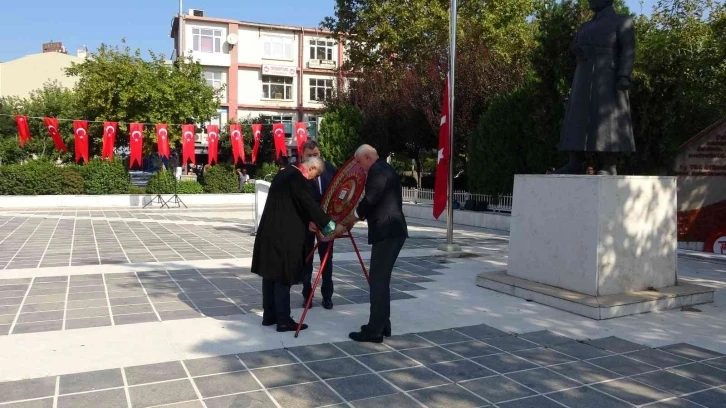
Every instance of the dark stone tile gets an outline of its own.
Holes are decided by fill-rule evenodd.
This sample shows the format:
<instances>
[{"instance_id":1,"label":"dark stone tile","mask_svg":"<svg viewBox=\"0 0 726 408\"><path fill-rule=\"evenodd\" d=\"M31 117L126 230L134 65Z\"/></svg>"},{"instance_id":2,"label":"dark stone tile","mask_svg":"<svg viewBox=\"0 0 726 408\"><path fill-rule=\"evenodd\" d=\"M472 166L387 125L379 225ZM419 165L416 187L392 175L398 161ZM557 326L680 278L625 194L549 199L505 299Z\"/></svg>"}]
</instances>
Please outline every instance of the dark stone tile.
<instances>
[{"instance_id":1,"label":"dark stone tile","mask_svg":"<svg viewBox=\"0 0 726 408\"><path fill-rule=\"evenodd\" d=\"M460 385L489 401L495 403L506 401L514 399L526 397L537 394L507 378L500 376L495 376L471 381L460 384Z\"/></svg>"},{"instance_id":2,"label":"dark stone tile","mask_svg":"<svg viewBox=\"0 0 726 408\"><path fill-rule=\"evenodd\" d=\"M625 378L593 385L594 388L620 399L635 405L640 405L649 403L672 397L673 395L643 384L632 379Z\"/></svg>"},{"instance_id":3,"label":"dark stone tile","mask_svg":"<svg viewBox=\"0 0 726 408\"><path fill-rule=\"evenodd\" d=\"M512 353L515 355L542 366L546 366L565 363L575 361L573 358L548 348L539 348L535 349L523 350Z\"/></svg>"},{"instance_id":4,"label":"dark stone tile","mask_svg":"<svg viewBox=\"0 0 726 408\"><path fill-rule=\"evenodd\" d=\"M574 341L567 337L556 334L551 332L547 330L542 331L532 332L519 335L522 338L533 342L538 344L542 346L554 346Z\"/></svg>"},{"instance_id":5,"label":"dark stone tile","mask_svg":"<svg viewBox=\"0 0 726 408\"><path fill-rule=\"evenodd\" d=\"M396 392L394 388L379 377L373 374L354 377L350 377L328 380L326 382L347 401L352 401L392 394Z\"/></svg>"},{"instance_id":6,"label":"dark stone tile","mask_svg":"<svg viewBox=\"0 0 726 408\"><path fill-rule=\"evenodd\" d=\"M415 367L401 370L391 371L385 372L381 374L388 381L405 391L407 391L451 383L431 370L425 367Z\"/></svg>"},{"instance_id":7,"label":"dark stone tile","mask_svg":"<svg viewBox=\"0 0 726 408\"><path fill-rule=\"evenodd\" d=\"M562 344L552 347L552 349L578 359L583 360L612 355L613 353L593 346L591 345L573 341L571 342Z\"/></svg>"},{"instance_id":8,"label":"dark stone tile","mask_svg":"<svg viewBox=\"0 0 726 408\"><path fill-rule=\"evenodd\" d=\"M684 358L696 361L698 361L720 357L724 357L724 354L710 350L685 343L680 343L658 348L660 349Z\"/></svg>"},{"instance_id":9,"label":"dark stone tile","mask_svg":"<svg viewBox=\"0 0 726 408\"><path fill-rule=\"evenodd\" d=\"M173 403L189 401L197 399L197 396L192 385L188 379L183 380L129 387L131 403L134 408L142 408Z\"/></svg>"},{"instance_id":10,"label":"dark stone tile","mask_svg":"<svg viewBox=\"0 0 726 408\"><path fill-rule=\"evenodd\" d=\"M402 335L393 336L389 338L385 339L385 344L394 349L399 350L433 346L431 345L433 344L414 334L408 334Z\"/></svg>"},{"instance_id":11,"label":"dark stone tile","mask_svg":"<svg viewBox=\"0 0 726 408\"><path fill-rule=\"evenodd\" d=\"M184 364L192 377L196 376L233 372L246 370L243 366L235 354L226 356L204 358L189 360L185 360Z\"/></svg>"},{"instance_id":12,"label":"dark stone tile","mask_svg":"<svg viewBox=\"0 0 726 408\"><path fill-rule=\"evenodd\" d=\"M319 345L305 346L289 348L288 351L292 352L296 356L303 362L331 359L333 358L344 357L345 355L342 351L331 344L321 344Z\"/></svg>"},{"instance_id":13,"label":"dark stone tile","mask_svg":"<svg viewBox=\"0 0 726 408\"><path fill-rule=\"evenodd\" d=\"M497 337L488 339L484 342L492 346L498 348L502 350L511 352L515 351L536 348L540 345L524 340L520 339L514 336L506 336L504 337Z\"/></svg>"},{"instance_id":14,"label":"dark stone tile","mask_svg":"<svg viewBox=\"0 0 726 408\"><path fill-rule=\"evenodd\" d=\"M159 311L159 315L163 321L180 320L186 319L201 318L202 316L200 313L194 310L175 310L171 311Z\"/></svg>"},{"instance_id":15,"label":"dark stone tile","mask_svg":"<svg viewBox=\"0 0 726 408\"><path fill-rule=\"evenodd\" d=\"M132 305L141 304L149 304L149 299L145 296L141 297L137 297L117 298L113 298L109 300L112 306Z\"/></svg>"},{"instance_id":16,"label":"dark stone tile","mask_svg":"<svg viewBox=\"0 0 726 408\"><path fill-rule=\"evenodd\" d=\"M479 341L472 341L461 343L452 344L441 346L446 349L459 355L466 358L472 358L494 354L500 353L501 351L484 343Z\"/></svg>"},{"instance_id":17,"label":"dark stone tile","mask_svg":"<svg viewBox=\"0 0 726 408\"><path fill-rule=\"evenodd\" d=\"M194 400L196 401L190 401L172 404L170 405L164 405L163 408L204 408L202 404L199 400Z\"/></svg>"},{"instance_id":18,"label":"dark stone tile","mask_svg":"<svg viewBox=\"0 0 726 408\"><path fill-rule=\"evenodd\" d=\"M42 322L56 320L62 320L64 313L61 309L61 311L54 311L31 313L21 313L18 317L17 323L25 323Z\"/></svg>"},{"instance_id":19,"label":"dark stone tile","mask_svg":"<svg viewBox=\"0 0 726 408\"><path fill-rule=\"evenodd\" d=\"M571 408L624 408L631 407L631 405L604 394L588 387L583 387L551 394L547 396Z\"/></svg>"},{"instance_id":20,"label":"dark stone tile","mask_svg":"<svg viewBox=\"0 0 726 408\"><path fill-rule=\"evenodd\" d=\"M213 397L223 395L238 393L257 390L261 388L250 373L245 371L223 374L193 378L203 398Z\"/></svg>"},{"instance_id":21,"label":"dark stone tile","mask_svg":"<svg viewBox=\"0 0 726 408\"><path fill-rule=\"evenodd\" d=\"M306 384L296 385L288 387L277 388L269 391L272 396L282 407L291 408L311 408L331 405L342 402L338 396L321 382L315 382Z\"/></svg>"},{"instance_id":22,"label":"dark stone tile","mask_svg":"<svg viewBox=\"0 0 726 408\"><path fill-rule=\"evenodd\" d=\"M163 363L138 366L124 368L128 384L133 385L143 384L155 382L171 380L185 378L187 375L183 367L179 361L174 361Z\"/></svg>"},{"instance_id":23,"label":"dark stone tile","mask_svg":"<svg viewBox=\"0 0 726 408\"><path fill-rule=\"evenodd\" d=\"M394 394L357 401L351 403L354 408L378 408L382 407L411 408L420 408L420 405L404 394L398 393L400 394Z\"/></svg>"},{"instance_id":24,"label":"dark stone tile","mask_svg":"<svg viewBox=\"0 0 726 408\"><path fill-rule=\"evenodd\" d=\"M453 329L459 332L474 339L483 340L498 337L506 336L509 334L502 331L486 325L482 324L483 325L470 326Z\"/></svg>"},{"instance_id":25,"label":"dark stone tile","mask_svg":"<svg viewBox=\"0 0 726 408\"><path fill-rule=\"evenodd\" d=\"M640 350L648 347L642 345L612 336L603 338L591 340L586 340L585 343L592 345L596 347L616 353L622 353Z\"/></svg>"},{"instance_id":26,"label":"dark stone tile","mask_svg":"<svg viewBox=\"0 0 726 408\"><path fill-rule=\"evenodd\" d=\"M240 407L259 408L275 408L276 406L272 400L267 395L264 391L257 391L248 393L228 396L206 399L205 400L206 408L236 408Z\"/></svg>"},{"instance_id":27,"label":"dark stone tile","mask_svg":"<svg viewBox=\"0 0 726 408\"><path fill-rule=\"evenodd\" d=\"M257 352L247 353L239 355L246 366L250 369L262 368L297 363L297 360L284 349L275 349L277 350L272 350Z\"/></svg>"},{"instance_id":28,"label":"dark stone tile","mask_svg":"<svg viewBox=\"0 0 726 408\"><path fill-rule=\"evenodd\" d=\"M453 384L410 392L409 394L425 405L430 408L448 408L452 407L463 408L476 408L490 406L487 402L461 387Z\"/></svg>"},{"instance_id":29,"label":"dark stone tile","mask_svg":"<svg viewBox=\"0 0 726 408\"><path fill-rule=\"evenodd\" d=\"M66 319L92 318L93 317L109 317L110 315L108 307L97 307L99 308L76 309L72 310L68 310L66 314ZM63 311L60 311L60 319L63 315Z\"/></svg>"},{"instance_id":30,"label":"dark stone tile","mask_svg":"<svg viewBox=\"0 0 726 408\"><path fill-rule=\"evenodd\" d=\"M680 367L672 368L668 370L679 375L714 386L721 386L726 385L726 371L721 370L699 363L692 363L694 364L685 365Z\"/></svg>"},{"instance_id":31,"label":"dark stone tile","mask_svg":"<svg viewBox=\"0 0 726 408\"><path fill-rule=\"evenodd\" d=\"M459 361L454 361L428 365L427 367L454 382L458 382L480 378L497 375L496 373L486 368L467 360L457 360Z\"/></svg>"},{"instance_id":32,"label":"dark stone tile","mask_svg":"<svg viewBox=\"0 0 726 408\"><path fill-rule=\"evenodd\" d=\"M328 360L311 362L307 363L308 368L324 380L336 378L345 377L370 373L368 369L351 358L349 356L344 358L340 358Z\"/></svg>"},{"instance_id":33,"label":"dark stone tile","mask_svg":"<svg viewBox=\"0 0 726 408\"><path fill-rule=\"evenodd\" d=\"M666 368L686 364L692 362L691 360L679 357L669 353L654 349L646 349L630 353L624 354L624 356L661 368Z\"/></svg>"},{"instance_id":34,"label":"dark stone tile","mask_svg":"<svg viewBox=\"0 0 726 408\"><path fill-rule=\"evenodd\" d=\"M540 393L546 393L559 391L580 386L580 383L567 378L545 368L530 370L509 374L507 376L515 381Z\"/></svg>"},{"instance_id":35,"label":"dark stone tile","mask_svg":"<svg viewBox=\"0 0 726 408\"><path fill-rule=\"evenodd\" d=\"M497 406L500 408L561 408L563 406L543 396L536 396L498 404Z\"/></svg>"},{"instance_id":36,"label":"dark stone tile","mask_svg":"<svg viewBox=\"0 0 726 408\"><path fill-rule=\"evenodd\" d=\"M416 297L410 294L403 292L392 292L390 295L390 300L393 301L405 300L412 299L416 298Z\"/></svg>"},{"instance_id":37,"label":"dark stone tile","mask_svg":"<svg viewBox=\"0 0 726 408\"><path fill-rule=\"evenodd\" d=\"M12 334L19 334L32 333L52 331L58 331L62 329L63 324L63 320L57 320L55 321L42 322L30 323L17 323L13 330Z\"/></svg>"},{"instance_id":38,"label":"dark stone tile","mask_svg":"<svg viewBox=\"0 0 726 408\"><path fill-rule=\"evenodd\" d=\"M147 313L143 314L119 315L114 315L114 321L116 325L132 324L152 322L158 322L159 320L155 313Z\"/></svg>"},{"instance_id":39,"label":"dark stone tile","mask_svg":"<svg viewBox=\"0 0 726 408\"><path fill-rule=\"evenodd\" d=\"M79 319L70 319L66 320L65 329L80 329L87 328L100 327L111 326L111 320L108 316L106 317L87 318Z\"/></svg>"},{"instance_id":40,"label":"dark stone tile","mask_svg":"<svg viewBox=\"0 0 726 408\"><path fill-rule=\"evenodd\" d=\"M46 303L30 305L23 305L22 313L42 312L51 311L62 311L65 307L65 302L57 302L53 303ZM2 312L2 307L0 307L0 315ZM17 311L17 307L15 307L15 311Z\"/></svg>"},{"instance_id":41,"label":"dark stone tile","mask_svg":"<svg viewBox=\"0 0 726 408\"><path fill-rule=\"evenodd\" d=\"M621 375L604 369L582 361L569 363L547 367L549 369L569 378L580 382L586 384L596 383L621 377Z\"/></svg>"},{"instance_id":42,"label":"dark stone tile","mask_svg":"<svg viewBox=\"0 0 726 408\"><path fill-rule=\"evenodd\" d=\"M712 367L718 368L722 370L726 370L726 357L722 357L722 358L713 359L713 360L704 361L703 363Z\"/></svg>"},{"instance_id":43,"label":"dark stone tile","mask_svg":"<svg viewBox=\"0 0 726 408\"><path fill-rule=\"evenodd\" d=\"M691 380L685 377L680 376L667 371L657 371L632 377L632 379L639 381L651 386L671 393L677 395L690 394L710 387L705 384Z\"/></svg>"},{"instance_id":44,"label":"dark stone tile","mask_svg":"<svg viewBox=\"0 0 726 408\"><path fill-rule=\"evenodd\" d=\"M8 335L11 327L11 325L0 325L0 336Z\"/></svg>"},{"instance_id":45,"label":"dark stone tile","mask_svg":"<svg viewBox=\"0 0 726 408\"><path fill-rule=\"evenodd\" d=\"M440 330L438 331L433 331L421 333L418 333L418 335L431 342L439 345L446 344L464 342L471 340L469 337L461 334L453 330Z\"/></svg>"},{"instance_id":46,"label":"dark stone tile","mask_svg":"<svg viewBox=\"0 0 726 408\"><path fill-rule=\"evenodd\" d=\"M498 354L472 359L477 363L481 364L494 371L503 374L537 367L539 366L521 358L508 354Z\"/></svg>"},{"instance_id":47,"label":"dark stone tile","mask_svg":"<svg viewBox=\"0 0 726 408\"><path fill-rule=\"evenodd\" d=\"M387 352L383 353L373 354L356 357L362 364L375 371L383 371L404 368L408 368L420 365L419 363L398 352Z\"/></svg>"},{"instance_id":48,"label":"dark stone tile","mask_svg":"<svg viewBox=\"0 0 726 408\"><path fill-rule=\"evenodd\" d=\"M114 315L136 314L143 313L153 313L153 310L150 304L148 302L144 304L132 305L113 306L112 309Z\"/></svg>"},{"instance_id":49,"label":"dark stone tile","mask_svg":"<svg viewBox=\"0 0 726 408\"><path fill-rule=\"evenodd\" d=\"M240 308L234 305L230 305L230 306L210 308L206 308L200 307L200 310L202 314L208 317L218 317L225 316L242 315L246 313L240 309Z\"/></svg>"},{"instance_id":50,"label":"dark stone tile","mask_svg":"<svg viewBox=\"0 0 726 408\"><path fill-rule=\"evenodd\" d=\"M53 408L54 404L53 402L53 398L48 398L44 399L34 400L28 401L11 403L1 406L4 408Z\"/></svg>"},{"instance_id":51,"label":"dark stone tile","mask_svg":"<svg viewBox=\"0 0 726 408\"><path fill-rule=\"evenodd\" d=\"M13 314L9 314L7 315L0 315L0 325L11 325L15 319L16 316Z\"/></svg>"},{"instance_id":52,"label":"dark stone tile","mask_svg":"<svg viewBox=\"0 0 726 408\"><path fill-rule=\"evenodd\" d=\"M304 366L301 364L295 364L276 367L253 370L252 372L263 385L264 387L269 388L281 387L285 386L294 385L307 382L313 382L317 380L316 376Z\"/></svg>"},{"instance_id":53,"label":"dark stone tile","mask_svg":"<svg viewBox=\"0 0 726 408\"><path fill-rule=\"evenodd\" d=\"M367 343L363 343L352 341L345 341L347 342L334 343L334 345L342 350L346 353L353 356L375 353L388 351L392 350L384 344Z\"/></svg>"},{"instance_id":54,"label":"dark stone tile","mask_svg":"<svg viewBox=\"0 0 726 408\"><path fill-rule=\"evenodd\" d=\"M620 355L613 356L589 360L588 362L602 368L615 372L624 376L630 376L656 370L658 368Z\"/></svg>"},{"instance_id":55,"label":"dark stone tile","mask_svg":"<svg viewBox=\"0 0 726 408\"><path fill-rule=\"evenodd\" d=\"M60 377L59 394L65 394L107 389L111 388L122 387L124 386L122 375L120 369L105 370L81 373L75 374L63 375Z\"/></svg>"},{"instance_id":56,"label":"dark stone tile","mask_svg":"<svg viewBox=\"0 0 726 408\"><path fill-rule=\"evenodd\" d=\"M444 362L458 360L462 358L441 347L427 347L425 348L411 349L402 351L401 353L422 364L427 365Z\"/></svg>"},{"instance_id":57,"label":"dark stone tile","mask_svg":"<svg viewBox=\"0 0 726 408\"><path fill-rule=\"evenodd\" d=\"M52 397L55 393L55 389L56 377L46 377L44 378L32 379L0 383L0 403L14 401L46 397Z\"/></svg>"},{"instance_id":58,"label":"dark stone tile","mask_svg":"<svg viewBox=\"0 0 726 408\"><path fill-rule=\"evenodd\" d=\"M124 389L117 389L70 395L60 396L58 399L58 408L96 408L100 407L107 408L127 408L128 406Z\"/></svg>"},{"instance_id":59,"label":"dark stone tile","mask_svg":"<svg viewBox=\"0 0 726 408\"><path fill-rule=\"evenodd\" d=\"M722 389L713 389L706 391L684 397L686 399L706 407L713 408L722 408L726 407L726 390Z\"/></svg>"},{"instance_id":60,"label":"dark stone tile","mask_svg":"<svg viewBox=\"0 0 726 408\"><path fill-rule=\"evenodd\" d=\"M647 405L648 408L703 408L703 405L698 405L692 402L688 401L684 399L676 398L666 400L655 403L656 404Z\"/></svg>"}]
</instances>

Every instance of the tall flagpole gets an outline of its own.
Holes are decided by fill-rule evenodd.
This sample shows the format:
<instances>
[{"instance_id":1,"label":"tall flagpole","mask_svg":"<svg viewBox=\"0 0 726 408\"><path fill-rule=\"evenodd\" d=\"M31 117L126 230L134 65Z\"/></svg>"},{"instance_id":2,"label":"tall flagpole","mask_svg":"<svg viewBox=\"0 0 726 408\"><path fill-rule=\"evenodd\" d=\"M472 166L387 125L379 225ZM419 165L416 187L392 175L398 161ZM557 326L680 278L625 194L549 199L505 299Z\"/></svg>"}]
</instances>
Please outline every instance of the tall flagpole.
<instances>
[{"instance_id":1,"label":"tall flagpole","mask_svg":"<svg viewBox=\"0 0 726 408\"><path fill-rule=\"evenodd\" d=\"M179 0L179 9L178 32L178 53L177 57L178 59L183 56L184 53L183 48L183 29L182 25L183 7L183 0Z\"/></svg>"},{"instance_id":2,"label":"tall flagpole","mask_svg":"<svg viewBox=\"0 0 726 408\"><path fill-rule=\"evenodd\" d=\"M447 245L453 245L453 202L454 190L453 186L454 172L454 147L455 85L456 47L457 21L457 0L450 0L450 26L449 65L449 92L448 111L449 147L448 156L449 158L447 210Z\"/></svg>"}]
</instances>

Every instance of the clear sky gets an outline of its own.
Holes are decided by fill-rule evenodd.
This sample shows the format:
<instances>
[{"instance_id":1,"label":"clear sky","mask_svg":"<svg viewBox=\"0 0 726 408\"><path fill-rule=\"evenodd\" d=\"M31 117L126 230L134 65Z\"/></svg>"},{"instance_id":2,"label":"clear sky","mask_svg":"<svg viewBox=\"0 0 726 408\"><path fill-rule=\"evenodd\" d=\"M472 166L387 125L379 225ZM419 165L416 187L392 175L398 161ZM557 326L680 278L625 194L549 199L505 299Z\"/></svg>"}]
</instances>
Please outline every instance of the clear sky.
<instances>
[{"instance_id":1,"label":"clear sky","mask_svg":"<svg viewBox=\"0 0 726 408\"><path fill-rule=\"evenodd\" d=\"M62 41L71 54L75 54L76 48L85 45L93 52L101 43L116 45L125 36L130 47L169 55L174 47L170 35L171 21L178 9L179 0L122 0L110 1L88 0L0 0L0 62L40 52L42 43L52 41ZM183 0L185 13L189 8L202 9L207 16L235 19L246 21L316 27L323 18L333 13L334 0ZM640 0L626 0L634 12L641 12ZM644 10L647 14L655 0L645 0Z\"/></svg>"}]
</instances>

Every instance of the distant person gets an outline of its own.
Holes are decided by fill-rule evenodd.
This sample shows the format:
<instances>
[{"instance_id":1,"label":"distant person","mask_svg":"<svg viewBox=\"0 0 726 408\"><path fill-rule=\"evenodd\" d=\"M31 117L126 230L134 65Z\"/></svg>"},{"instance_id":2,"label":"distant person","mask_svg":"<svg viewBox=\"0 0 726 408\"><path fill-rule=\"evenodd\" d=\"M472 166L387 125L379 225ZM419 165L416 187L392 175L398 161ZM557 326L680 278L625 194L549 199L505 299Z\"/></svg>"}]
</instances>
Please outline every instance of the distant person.
<instances>
[{"instance_id":1,"label":"distant person","mask_svg":"<svg viewBox=\"0 0 726 408\"><path fill-rule=\"evenodd\" d=\"M589 175L593 175L595 174L594 167L592 166L588 166L586 170L586 174Z\"/></svg>"},{"instance_id":2,"label":"distant person","mask_svg":"<svg viewBox=\"0 0 726 408\"><path fill-rule=\"evenodd\" d=\"M238 178L239 186L239 190L241 193L244 189L244 185L249 182L249 177L245 168L241 168L243 169L237 169Z\"/></svg>"}]
</instances>

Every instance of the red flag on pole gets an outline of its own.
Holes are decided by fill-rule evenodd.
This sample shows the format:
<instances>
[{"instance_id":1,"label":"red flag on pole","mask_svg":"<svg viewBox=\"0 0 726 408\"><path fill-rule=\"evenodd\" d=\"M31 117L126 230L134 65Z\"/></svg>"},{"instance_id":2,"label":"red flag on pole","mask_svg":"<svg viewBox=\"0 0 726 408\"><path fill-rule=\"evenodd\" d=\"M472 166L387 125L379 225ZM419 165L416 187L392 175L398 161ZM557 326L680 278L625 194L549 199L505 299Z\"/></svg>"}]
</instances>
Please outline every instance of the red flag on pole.
<instances>
[{"instance_id":1,"label":"red flag on pole","mask_svg":"<svg viewBox=\"0 0 726 408\"><path fill-rule=\"evenodd\" d=\"M89 147L88 138L89 140L88 134L87 121L83 120L74 120L74 130L75 140L74 144L75 160L77 164L81 159L85 159L85 163L88 163L88 151Z\"/></svg>"},{"instance_id":2,"label":"red flag on pole","mask_svg":"<svg viewBox=\"0 0 726 408\"><path fill-rule=\"evenodd\" d=\"M157 145L158 153L163 157L169 159L170 154L170 150L168 138L168 126L165 124L156 124Z\"/></svg>"},{"instance_id":3,"label":"red flag on pole","mask_svg":"<svg viewBox=\"0 0 726 408\"><path fill-rule=\"evenodd\" d=\"M207 137L208 147L208 164L212 166L212 163L218 163L218 147L219 133L219 129L218 125L208 125L207 127L208 139Z\"/></svg>"},{"instance_id":4,"label":"red flag on pole","mask_svg":"<svg viewBox=\"0 0 726 408\"><path fill-rule=\"evenodd\" d=\"M301 122L295 124L295 129L296 141L298 152L298 157L301 158L303 153L303 144L308 140L307 123Z\"/></svg>"},{"instance_id":5,"label":"red flag on pole","mask_svg":"<svg viewBox=\"0 0 726 408\"><path fill-rule=\"evenodd\" d=\"M110 162L113 158L113 153L115 146L115 139L117 131L117 122L104 122L104 132L102 152L102 159L108 158Z\"/></svg>"},{"instance_id":6,"label":"red flag on pole","mask_svg":"<svg viewBox=\"0 0 726 408\"><path fill-rule=\"evenodd\" d=\"M448 173L450 156L449 147L449 97L448 93L449 89L448 75L447 77L444 91L439 136L439 144L437 156L437 162L433 205L433 216L438 219L446 207L448 195L448 182L449 178Z\"/></svg>"},{"instance_id":7,"label":"red flag on pole","mask_svg":"<svg viewBox=\"0 0 726 408\"><path fill-rule=\"evenodd\" d=\"M276 154L276 159L279 159L280 155L287 156L287 151L285 143L285 138L284 125L281 123L277 123L273 125L273 131L274 143Z\"/></svg>"},{"instance_id":8,"label":"red flag on pole","mask_svg":"<svg viewBox=\"0 0 726 408\"><path fill-rule=\"evenodd\" d=\"M27 118L26 116L16 115L15 117L18 130L20 146L23 148L27 140L31 140L31 137L29 128Z\"/></svg>"},{"instance_id":9,"label":"red flag on pole","mask_svg":"<svg viewBox=\"0 0 726 408\"><path fill-rule=\"evenodd\" d=\"M260 146L261 140L262 124L252 124L252 130L254 139L254 143L251 155L252 155L252 164L255 164L256 162Z\"/></svg>"},{"instance_id":10,"label":"red flag on pole","mask_svg":"<svg viewBox=\"0 0 726 408\"><path fill-rule=\"evenodd\" d=\"M182 125L183 149L183 166L187 165L190 160L193 165L196 165L195 158L195 125L191 124Z\"/></svg>"},{"instance_id":11,"label":"red flag on pole","mask_svg":"<svg viewBox=\"0 0 726 408\"><path fill-rule=\"evenodd\" d=\"M142 167L142 159L143 137L143 124L137 123L132 123L129 127L129 137L130 159L129 166L133 167L134 163L138 163L139 166Z\"/></svg>"},{"instance_id":12,"label":"red flag on pole","mask_svg":"<svg viewBox=\"0 0 726 408\"><path fill-rule=\"evenodd\" d=\"M230 141L233 153L233 157L235 165L240 159L245 164L243 135L242 134L241 125L237 124L233 124L229 126L230 132Z\"/></svg>"},{"instance_id":13,"label":"red flag on pole","mask_svg":"<svg viewBox=\"0 0 726 408\"><path fill-rule=\"evenodd\" d=\"M43 119L50 136L54 142L56 150L66 152L68 152L68 149L60 135L59 130L58 120L55 118L49 118L47 117Z\"/></svg>"}]
</instances>

